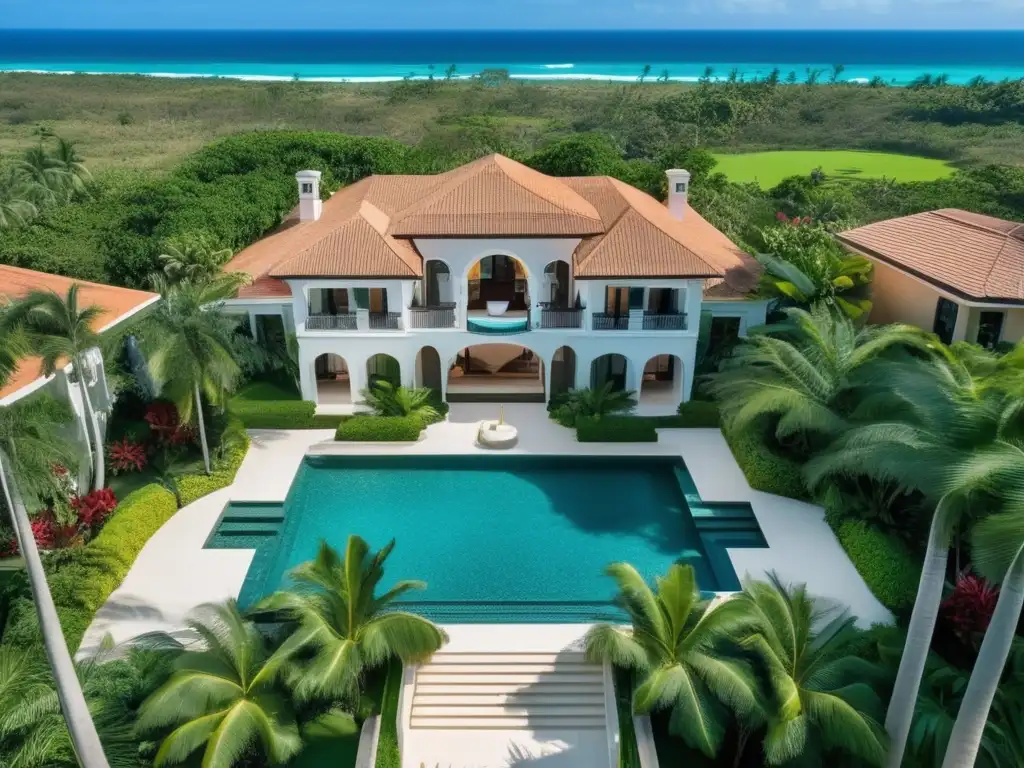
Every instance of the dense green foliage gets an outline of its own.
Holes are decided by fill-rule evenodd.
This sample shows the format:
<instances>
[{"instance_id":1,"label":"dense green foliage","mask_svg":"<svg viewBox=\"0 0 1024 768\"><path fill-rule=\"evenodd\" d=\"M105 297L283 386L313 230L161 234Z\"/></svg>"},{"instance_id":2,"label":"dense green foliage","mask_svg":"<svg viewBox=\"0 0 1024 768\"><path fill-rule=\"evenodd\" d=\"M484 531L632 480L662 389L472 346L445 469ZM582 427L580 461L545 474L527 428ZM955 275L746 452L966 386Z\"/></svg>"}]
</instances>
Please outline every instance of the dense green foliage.
<instances>
[{"instance_id":1,"label":"dense green foliage","mask_svg":"<svg viewBox=\"0 0 1024 768\"><path fill-rule=\"evenodd\" d=\"M49 578L50 588L69 647L76 650L95 613L124 579L145 543L177 510L174 496L160 486L150 485L131 494L120 502L115 512L97 537L81 549L55 553ZM29 597L21 597L13 602L11 613L3 638L4 644L41 650L37 615Z\"/></svg>"},{"instance_id":2,"label":"dense green foliage","mask_svg":"<svg viewBox=\"0 0 1024 768\"><path fill-rule=\"evenodd\" d=\"M805 501L809 497L801 472L801 466L791 458L781 455L766 444L759 430L753 427L741 429L724 429L723 433L734 457L750 486L756 490Z\"/></svg>"},{"instance_id":3,"label":"dense green foliage","mask_svg":"<svg viewBox=\"0 0 1024 768\"><path fill-rule=\"evenodd\" d=\"M575 421L578 442L657 442L657 435L654 424L650 420L626 416L625 417L610 416L599 419L592 417L578 417Z\"/></svg>"},{"instance_id":4,"label":"dense green foliage","mask_svg":"<svg viewBox=\"0 0 1024 768\"><path fill-rule=\"evenodd\" d=\"M548 409L553 419L563 426L570 427L576 426L581 419L601 420L610 415L630 413L637 405L636 392L628 390L616 389L614 382L609 381L597 388L572 389L563 395L552 397L548 404Z\"/></svg>"},{"instance_id":5,"label":"dense green foliage","mask_svg":"<svg viewBox=\"0 0 1024 768\"><path fill-rule=\"evenodd\" d=\"M884 606L898 616L907 616L914 604L921 572L920 562L900 539L871 526L862 520L848 519L832 514L827 517L840 543L868 587Z\"/></svg>"},{"instance_id":6,"label":"dense green foliage","mask_svg":"<svg viewBox=\"0 0 1024 768\"><path fill-rule=\"evenodd\" d=\"M417 440L424 426L422 419L418 416L355 416L342 422L337 429L335 439L339 441L413 441Z\"/></svg>"},{"instance_id":7,"label":"dense green foliage","mask_svg":"<svg viewBox=\"0 0 1024 768\"><path fill-rule=\"evenodd\" d=\"M398 743L398 708L402 682L402 665L397 661L393 660L387 666L386 676L380 710L380 725L376 763L375 768L401 768L401 759Z\"/></svg>"},{"instance_id":8,"label":"dense green foliage","mask_svg":"<svg viewBox=\"0 0 1024 768\"><path fill-rule=\"evenodd\" d=\"M177 478L176 482L182 507L208 494L232 484L239 468L248 450L249 440L243 429L238 426L231 425L223 438L218 455L214 457L211 474L199 473L188 474Z\"/></svg>"},{"instance_id":9,"label":"dense green foliage","mask_svg":"<svg viewBox=\"0 0 1024 768\"><path fill-rule=\"evenodd\" d=\"M678 408L678 426L698 428L718 428L721 423L720 410L718 404L709 400L690 400L680 404Z\"/></svg>"}]
</instances>

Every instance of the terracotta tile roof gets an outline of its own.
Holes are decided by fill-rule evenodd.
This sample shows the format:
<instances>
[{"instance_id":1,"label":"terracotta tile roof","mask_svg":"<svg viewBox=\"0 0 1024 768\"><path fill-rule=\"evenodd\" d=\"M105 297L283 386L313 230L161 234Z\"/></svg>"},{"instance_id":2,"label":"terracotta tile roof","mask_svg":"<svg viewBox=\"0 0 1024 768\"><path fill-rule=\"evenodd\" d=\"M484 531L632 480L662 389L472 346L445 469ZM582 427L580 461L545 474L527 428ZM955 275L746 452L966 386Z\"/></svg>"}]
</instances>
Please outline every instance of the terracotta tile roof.
<instances>
[{"instance_id":1,"label":"terracotta tile roof","mask_svg":"<svg viewBox=\"0 0 1024 768\"><path fill-rule=\"evenodd\" d=\"M951 292L970 299L1004 302L1024 302L1024 224L954 209L943 209L874 223L841 233L837 238L848 245Z\"/></svg>"},{"instance_id":2,"label":"terracotta tile roof","mask_svg":"<svg viewBox=\"0 0 1024 768\"><path fill-rule=\"evenodd\" d=\"M251 283L239 289L236 297L241 299L248 298L256 299L267 298L288 298L292 296L291 290L288 284L283 280L266 276L258 278Z\"/></svg>"},{"instance_id":3,"label":"terracotta tile roof","mask_svg":"<svg viewBox=\"0 0 1024 768\"><path fill-rule=\"evenodd\" d=\"M569 237L597 234L603 231L601 219L594 207L560 180L546 175L499 155L491 155L449 172L443 182L417 202L395 214L390 230L395 236L414 237L469 237L534 236Z\"/></svg>"},{"instance_id":4,"label":"terracotta tile roof","mask_svg":"<svg viewBox=\"0 0 1024 768\"><path fill-rule=\"evenodd\" d=\"M235 256L224 269L245 271L254 277L254 284L241 290L238 297L287 296L279 279L291 277L420 277L423 261L412 239L419 237L583 237L575 257L576 277L702 277L724 282L736 295L743 295L756 283L758 265L690 208L684 222L677 221L655 199L617 180L605 177L553 178L499 155L491 155L446 173L429 176L371 176L340 191L325 202L320 220L300 223L294 210L277 230Z\"/></svg>"},{"instance_id":5,"label":"terracotta tile roof","mask_svg":"<svg viewBox=\"0 0 1024 768\"><path fill-rule=\"evenodd\" d=\"M95 322L94 330L106 329L160 297L154 293L83 281L61 276L0 264L0 304L21 298L34 290L51 290L63 296L72 284L77 282L80 286L79 299L81 307L97 305L104 309ZM42 360L36 356L21 359L16 371L5 386L0 389L0 401L42 377Z\"/></svg>"}]
</instances>

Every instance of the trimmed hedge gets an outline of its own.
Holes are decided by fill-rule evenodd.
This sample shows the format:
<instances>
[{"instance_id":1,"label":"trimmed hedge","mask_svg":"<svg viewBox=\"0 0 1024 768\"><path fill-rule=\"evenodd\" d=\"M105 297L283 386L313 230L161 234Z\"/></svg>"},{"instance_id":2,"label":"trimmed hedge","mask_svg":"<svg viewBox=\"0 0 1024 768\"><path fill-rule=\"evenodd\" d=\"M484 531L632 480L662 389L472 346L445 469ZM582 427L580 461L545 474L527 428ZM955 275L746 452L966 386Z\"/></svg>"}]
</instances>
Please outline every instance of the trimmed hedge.
<instances>
[{"instance_id":1,"label":"trimmed hedge","mask_svg":"<svg viewBox=\"0 0 1024 768\"><path fill-rule=\"evenodd\" d=\"M756 432L723 429L723 433L734 457L752 488L761 491L804 501L810 500L800 467L797 463L775 453L765 446Z\"/></svg>"},{"instance_id":2,"label":"trimmed hedge","mask_svg":"<svg viewBox=\"0 0 1024 768\"><path fill-rule=\"evenodd\" d=\"M73 650L77 649L96 612L123 581L145 543L177 510L174 495L159 485L151 484L135 491L124 498L96 538L80 550L71 550L59 556L57 569L48 580L68 647ZM41 650L41 636L35 609L30 598L23 597L15 600L3 638L4 643Z\"/></svg>"},{"instance_id":3,"label":"trimmed hedge","mask_svg":"<svg viewBox=\"0 0 1024 768\"><path fill-rule=\"evenodd\" d=\"M211 474L192 474L183 476L177 481L181 503L183 507L213 492L226 487L232 483L249 447L249 439L242 429L225 449L221 458L214 462ZM225 433L225 438L236 427L231 425Z\"/></svg>"},{"instance_id":4,"label":"trimmed hedge","mask_svg":"<svg viewBox=\"0 0 1024 768\"><path fill-rule=\"evenodd\" d=\"M909 616L916 598L922 566L902 541L858 519L841 519L839 515L830 511L826 517L844 550L871 591L882 604L896 615L902 617Z\"/></svg>"},{"instance_id":5,"label":"trimmed hedge","mask_svg":"<svg viewBox=\"0 0 1024 768\"><path fill-rule=\"evenodd\" d=\"M403 676L403 670L401 662L397 660L391 660L388 664L381 704L380 719L380 727L375 768L400 768L401 764L397 731L398 706Z\"/></svg>"},{"instance_id":6,"label":"trimmed hedge","mask_svg":"<svg viewBox=\"0 0 1024 768\"><path fill-rule=\"evenodd\" d=\"M228 408L230 415L241 422L246 429L336 429L342 417L315 414L316 403L304 400L236 400L231 401Z\"/></svg>"},{"instance_id":7,"label":"trimmed hedge","mask_svg":"<svg viewBox=\"0 0 1024 768\"><path fill-rule=\"evenodd\" d=\"M678 418L680 422L680 426L692 428L717 428L721 426L721 419L718 404L712 401L704 400L692 400L681 403L678 409Z\"/></svg>"},{"instance_id":8,"label":"trimmed hedge","mask_svg":"<svg viewBox=\"0 0 1024 768\"><path fill-rule=\"evenodd\" d=\"M344 421L338 426L335 437L336 441L416 441L424 427L423 421L417 416L363 416L353 417Z\"/></svg>"},{"instance_id":9,"label":"trimmed hedge","mask_svg":"<svg viewBox=\"0 0 1024 768\"><path fill-rule=\"evenodd\" d=\"M607 416L601 419L578 418L576 424L578 442L657 442L658 438L654 425L647 419L624 416L624 417Z\"/></svg>"}]
</instances>

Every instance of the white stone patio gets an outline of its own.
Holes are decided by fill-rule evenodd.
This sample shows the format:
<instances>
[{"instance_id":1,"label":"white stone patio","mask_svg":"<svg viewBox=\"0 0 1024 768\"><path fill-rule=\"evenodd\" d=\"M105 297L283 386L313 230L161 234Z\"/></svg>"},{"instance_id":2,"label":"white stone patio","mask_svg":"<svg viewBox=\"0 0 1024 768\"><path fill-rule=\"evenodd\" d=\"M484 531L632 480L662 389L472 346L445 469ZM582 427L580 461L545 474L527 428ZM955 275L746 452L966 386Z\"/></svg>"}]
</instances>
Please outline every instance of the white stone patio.
<instances>
[{"instance_id":1,"label":"white stone patio","mask_svg":"<svg viewBox=\"0 0 1024 768\"><path fill-rule=\"evenodd\" d=\"M148 541L125 580L96 615L78 651L79 658L91 655L108 633L117 644L157 629L188 638L184 619L197 606L238 596L253 555L251 550L202 549L229 500L283 501L306 452L347 455L474 453L484 451L474 445L478 421L497 417L498 406L487 404L453 404L448 421L429 427L419 441L410 444L336 443L330 430L293 431L253 430L252 444L233 485L183 508ZM577 443L573 432L550 421L542 405L510 404L504 407L505 420L519 429L519 444L507 453L598 455L682 455L702 497L708 501L749 501L769 547L728 550L737 574L757 578L772 570L786 581L806 582L812 594L849 606L864 627L893 618L869 591L824 520L823 510L817 506L751 490L718 429L659 430L659 443L643 444ZM466 754L468 766L506 766L514 744L536 757L556 751L563 755L550 765L593 766L600 740L582 733L494 732L469 733L459 752L452 752L450 731L408 731L407 753L432 765L446 754ZM448 625L452 650L559 651L577 644L589 625Z\"/></svg>"}]
</instances>

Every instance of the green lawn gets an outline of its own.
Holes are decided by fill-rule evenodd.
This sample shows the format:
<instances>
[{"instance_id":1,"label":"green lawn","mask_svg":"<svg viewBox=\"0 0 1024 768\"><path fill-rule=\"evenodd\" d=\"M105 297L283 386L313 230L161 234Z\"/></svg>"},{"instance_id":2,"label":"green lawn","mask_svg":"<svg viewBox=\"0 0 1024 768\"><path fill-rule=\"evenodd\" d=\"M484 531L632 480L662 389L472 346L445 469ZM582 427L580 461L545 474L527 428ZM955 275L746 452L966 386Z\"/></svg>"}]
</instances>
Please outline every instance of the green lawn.
<instances>
[{"instance_id":1,"label":"green lawn","mask_svg":"<svg viewBox=\"0 0 1024 768\"><path fill-rule=\"evenodd\" d=\"M737 154L716 154L718 164L714 170L725 173L733 182L757 182L762 189L770 189L789 176L808 174L820 166L828 177L842 179L893 178L900 182L921 181L933 181L950 175L954 169L946 161L900 154L853 151L775 151Z\"/></svg>"}]
</instances>

